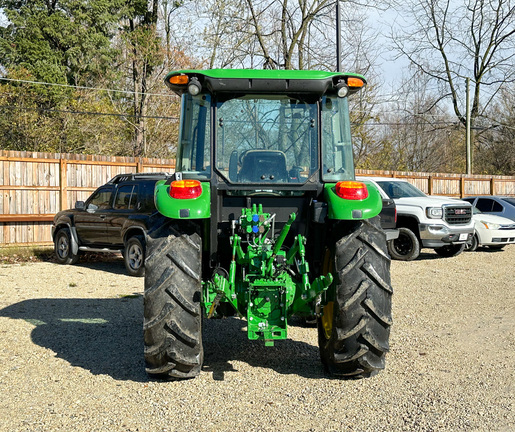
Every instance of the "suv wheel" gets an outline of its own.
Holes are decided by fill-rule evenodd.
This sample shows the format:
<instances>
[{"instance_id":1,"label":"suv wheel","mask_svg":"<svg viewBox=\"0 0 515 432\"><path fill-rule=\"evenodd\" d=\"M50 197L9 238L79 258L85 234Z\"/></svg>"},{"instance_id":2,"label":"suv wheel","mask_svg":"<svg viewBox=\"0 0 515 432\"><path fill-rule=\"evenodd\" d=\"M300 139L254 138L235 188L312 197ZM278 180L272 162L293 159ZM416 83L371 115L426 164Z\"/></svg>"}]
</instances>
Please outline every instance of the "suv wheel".
<instances>
[{"instance_id":1,"label":"suv wheel","mask_svg":"<svg viewBox=\"0 0 515 432\"><path fill-rule=\"evenodd\" d=\"M124 258L125 266L129 275L139 277L143 276L145 271L144 265L145 255L145 244L144 240L142 236L133 236L126 241L125 249L123 254Z\"/></svg>"},{"instance_id":2,"label":"suv wheel","mask_svg":"<svg viewBox=\"0 0 515 432\"><path fill-rule=\"evenodd\" d=\"M420 244L416 235L410 229L403 227L399 227L399 235L397 239L388 241L388 252L393 259L407 261L415 260L420 254Z\"/></svg>"},{"instance_id":3,"label":"suv wheel","mask_svg":"<svg viewBox=\"0 0 515 432\"><path fill-rule=\"evenodd\" d=\"M79 254L73 254L72 249L71 234L69 228L62 228L56 233L54 241L54 249L57 262L61 264L74 264L78 262L79 258Z\"/></svg>"}]
</instances>

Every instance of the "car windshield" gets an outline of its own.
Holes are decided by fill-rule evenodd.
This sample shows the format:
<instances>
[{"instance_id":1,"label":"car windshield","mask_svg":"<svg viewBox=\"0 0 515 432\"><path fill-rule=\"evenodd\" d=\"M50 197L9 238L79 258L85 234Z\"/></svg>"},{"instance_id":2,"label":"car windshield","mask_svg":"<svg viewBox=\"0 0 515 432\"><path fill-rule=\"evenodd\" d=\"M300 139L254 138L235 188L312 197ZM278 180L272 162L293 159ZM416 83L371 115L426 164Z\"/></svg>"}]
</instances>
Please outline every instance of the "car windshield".
<instances>
[{"instance_id":1,"label":"car windshield","mask_svg":"<svg viewBox=\"0 0 515 432\"><path fill-rule=\"evenodd\" d=\"M377 181L377 183L386 193L389 197L393 199L415 197L424 197L426 196L423 192L413 185L408 182L402 181Z\"/></svg>"},{"instance_id":2,"label":"car windshield","mask_svg":"<svg viewBox=\"0 0 515 432\"><path fill-rule=\"evenodd\" d=\"M514 206L515 206L515 198L508 197L510 198L502 198L502 200Z\"/></svg>"},{"instance_id":3,"label":"car windshield","mask_svg":"<svg viewBox=\"0 0 515 432\"><path fill-rule=\"evenodd\" d=\"M268 95L250 95L217 102L216 111L216 167L219 173L232 183L304 183L316 170L318 165L317 142L318 133L317 104L311 103L286 96Z\"/></svg>"}]
</instances>

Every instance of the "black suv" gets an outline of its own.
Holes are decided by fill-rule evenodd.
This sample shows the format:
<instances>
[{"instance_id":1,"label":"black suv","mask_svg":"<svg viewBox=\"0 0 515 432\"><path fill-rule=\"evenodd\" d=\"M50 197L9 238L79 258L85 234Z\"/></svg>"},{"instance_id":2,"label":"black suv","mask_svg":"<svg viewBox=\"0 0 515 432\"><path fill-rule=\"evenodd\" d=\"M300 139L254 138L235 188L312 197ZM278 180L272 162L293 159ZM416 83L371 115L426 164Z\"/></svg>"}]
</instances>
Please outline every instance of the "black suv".
<instances>
[{"instance_id":1,"label":"black suv","mask_svg":"<svg viewBox=\"0 0 515 432\"><path fill-rule=\"evenodd\" d=\"M121 174L116 176L107 183L96 190L85 202L77 201L74 209L60 211L54 218L52 229L52 236L55 248L55 254L58 262L64 264L73 264L77 262L81 251L98 252L122 252L128 273L133 276L142 276L144 272L145 246L145 234L154 225L162 222L162 217L157 211L154 204L154 189L156 181L166 178L167 174L163 173L148 173L146 174Z\"/></svg>"}]
</instances>

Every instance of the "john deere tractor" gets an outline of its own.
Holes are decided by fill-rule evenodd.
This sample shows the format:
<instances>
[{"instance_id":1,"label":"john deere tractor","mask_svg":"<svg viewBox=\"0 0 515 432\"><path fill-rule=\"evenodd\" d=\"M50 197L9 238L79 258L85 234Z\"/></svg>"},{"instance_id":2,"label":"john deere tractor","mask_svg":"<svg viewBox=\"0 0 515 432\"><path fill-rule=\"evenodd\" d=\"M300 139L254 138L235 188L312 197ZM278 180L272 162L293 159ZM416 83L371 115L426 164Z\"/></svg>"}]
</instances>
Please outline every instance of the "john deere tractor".
<instances>
[{"instance_id":1,"label":"john deere tractor","mask_svg":"<svg viewBox=\"0 0 515 432\"><path fill-rule=\"evenodd\" d=\"M349 117L348 97L366 85L361 75L315 71L265 70L186 70L169 73L165 81L168 87L182 98L176 173L156 184L155 203L164 223L148 234L144 300L144 332L146 369L149 374L165 378L184 379L199 375L203 363L202 320L236 315L246 320L248 337L268 346L287 338L288 323L292 315L316 319L321 360L328 373L344 377L369 377L384 368L391 323L390 259L387 252L385 235L380 227L378 215L382 207L381 195L373 185L355 181Z\"/></svg>"}]
</instances>

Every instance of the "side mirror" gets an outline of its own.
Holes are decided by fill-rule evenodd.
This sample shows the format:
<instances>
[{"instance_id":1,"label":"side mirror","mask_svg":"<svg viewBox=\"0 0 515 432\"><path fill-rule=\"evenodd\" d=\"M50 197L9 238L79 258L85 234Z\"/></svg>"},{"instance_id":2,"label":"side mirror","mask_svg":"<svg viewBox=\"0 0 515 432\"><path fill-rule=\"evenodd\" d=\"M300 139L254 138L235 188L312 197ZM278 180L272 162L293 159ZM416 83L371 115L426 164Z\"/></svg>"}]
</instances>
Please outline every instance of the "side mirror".
<instances>
[{"instance_id":1,"label":"side mirror","mask_svg":"<svg viewBox=\"0 0 515 432\"><path fill-rule=\"evenodd\" d=\"M85 202L83 201L77 201L75 204L75 209L78 210L85 210Z\"/></svg>"}]
</instances>

